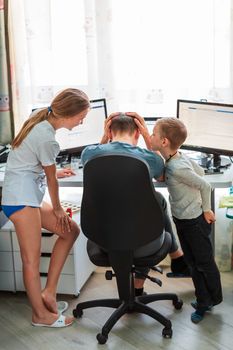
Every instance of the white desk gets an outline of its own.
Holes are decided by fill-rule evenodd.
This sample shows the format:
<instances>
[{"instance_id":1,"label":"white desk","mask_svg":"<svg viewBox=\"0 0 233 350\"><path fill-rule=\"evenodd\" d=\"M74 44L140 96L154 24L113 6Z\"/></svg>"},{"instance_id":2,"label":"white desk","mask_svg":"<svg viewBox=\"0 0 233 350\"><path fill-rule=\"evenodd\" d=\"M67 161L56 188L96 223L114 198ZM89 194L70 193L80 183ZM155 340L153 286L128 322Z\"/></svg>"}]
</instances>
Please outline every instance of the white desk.
<instances>
[{"instance_id":1,"label":"white desk","mask_svg":"<svg viewBox=\"0 0 233 350\"><path fill-rule=\"evenodd\" d=\"M225 169L224 170L223 174L205 175L206 180L210 183L213 189L211 199L211 206L213 211L215 212L215 189L220 188L228 188L232 186L233 178L233 166L232 164L229 168ZM59 180L59 185L62 187L82 187L83 185L83 169L79 169L77 175L68 178L60 179ZM212 240L213 247L215 250L215 224L213 224L212 227L211 242ZM164 182L160 182L154 181L154 186L159 189L160 188L165 188L166 186ZM173 228L175 231L175 228L173 224Z\"/></svg>"},{"instance_id":2,"label":"white desk","mask_svg":"<svg viewBox=\"0 0 233 350\"><path fill-rule=\"evenodd\" d=\"M206 180L211 184L214 190L212 192L212 209L215 210L215 189L220 188L227 188L232 186L233 178L233 165L227 169L225 169L223 174L205 175ZM60 190L62 193L61 199L65 199L65 192L69 193L69 200L76 202L77 200L75 196L75 191L68 188L72 188L81 189L83 185L83 169L79 169L77 175L61 179L59 179L59 186L65 188ZM160 188L165 188L166 186L164 182L158 182L154 181L155 187ZM3 183L4 173L3 168L0 167L0 188ZM215 236L215 225L213 225L212 241L214 244ZM0 215L0 228L1 226L1 213Z\"/></svg>"},{"instance_id":3,"label":"white desk","mask_svg":"<svg viewBox=\"0 0 233 350\"><path fill-rule=\"evenodd\" d=\"M205 175L206 180L211 184L213 188L227 188L232 186L233 180L233 165L227 169L225 169L223 174ZM82 187L83 185L83 173L82 169L79 169L77 175L73 176L67 178L59 179L59 186L62 187ZM4 173L1 169L5 169L0 167L0 187L3 185ZM161 182L156 182L155 180L155 187L166 187L165 183Z\"/></svg>"},{"instance_id":4,"label":"white desk","mask_svg":"<svg viewBox=\"0 0 233 350\"><path fill-rule=\"evenodd\" d=\"M229 168L225 169L224 170L223 174L205 175L206 180L210 183L213 189L211 197L211 206L213 211L215 212L215 189L220 188L228 188L232 186L233 178L233 166L232 164ZM83 185L83 169L79 169L77 175L68 178L60 179L59 180L59 185L62 187L82 187ZM212 226L211 240L212 242L213 248L215 251L215 237L216 231L215 222ZM154 186L159 189L160 188L166 188L166 186L164 182L160 182L154 181ZM173 228L174 232L176 230L174 225L173 224ZM172 219L171 222L173 223Z\"/></svg>"},{"instance_id":5,"label":"white desk","mask_svg":"<svg viewBox=\"0 0 233 350\"><path fill-rule=\"evenodd\" d=\"M213 188L227 188L232 186L233 180L233 165L227 169L225 169L223 174L207 175L204 176L206 180L210 183ZM82 187L83 185L83 173L82 169L79 169L78 174L74 176L67 178L59 179L59 186L64 187ZM166 187L165 183L164 182L160 182L154 181L155 188L156 187ZM1 185L1 174L0 176L0 187Z\"/></svg>"}]
</instances>

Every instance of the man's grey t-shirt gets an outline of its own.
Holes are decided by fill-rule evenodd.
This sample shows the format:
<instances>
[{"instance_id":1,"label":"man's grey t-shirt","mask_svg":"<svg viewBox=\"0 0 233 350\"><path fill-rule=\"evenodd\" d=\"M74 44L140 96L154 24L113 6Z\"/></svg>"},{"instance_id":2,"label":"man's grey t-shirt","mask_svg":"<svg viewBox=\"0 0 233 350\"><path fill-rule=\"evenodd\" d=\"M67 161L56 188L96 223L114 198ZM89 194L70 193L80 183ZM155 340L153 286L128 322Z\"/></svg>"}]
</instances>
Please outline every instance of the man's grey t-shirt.
<instances>
[{"instance_id":1,"label":"man's grey t-shirt","mask_svg":"<svg viewBox=\"0 0 233 350\"><path fill-rule=\"evenodd\" d=\"M2 205L19 205L40 206L44 196L46 184L45 181L45 175L42 166L48 166L55 164L56 158L60 150L59 145L55 139L55 130L49 122L45 120L35 125L20 145L9 152L4 180L2 196Z\"/></svg>"}]
</instances>

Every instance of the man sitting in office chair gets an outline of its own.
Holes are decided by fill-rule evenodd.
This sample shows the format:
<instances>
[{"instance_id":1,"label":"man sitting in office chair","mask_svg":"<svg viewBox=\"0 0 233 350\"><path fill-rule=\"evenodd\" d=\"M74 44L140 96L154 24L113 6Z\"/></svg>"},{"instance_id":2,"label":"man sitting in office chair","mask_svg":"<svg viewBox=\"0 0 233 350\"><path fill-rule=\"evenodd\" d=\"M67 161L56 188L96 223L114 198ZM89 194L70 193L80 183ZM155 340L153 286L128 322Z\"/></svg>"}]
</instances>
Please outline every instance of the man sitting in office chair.
<instances>
[{"instance_id":1,"label":"man sitting in office chair","mask_svg":"<svg viewBox=\"0 0 233 350\"><path fill-rule=\"evenodd\" d=\"M152 179L153 178L158 179L163 176L164 166L164 162L160 155L148 150L137 147L137 143L140 135L140 130L136 123L143 123L142 122L142 118L138 116L138 122L133 117L120 113L112 113L105 123L105 128L103 137L99 145L86 147L81 156L81 160L83 165L92 158L97 156L109 154L122 154L135 156L146 161L148 163ZM178 247L172 228L169 216L167 212L167 204L165 199L158 191L158 196L165 213L165 230L171 233L172 239L172 245L169 254L171 258L171 273L167 276L174 277L189 277L190 275L188 268L184 260L182 251ZM137 268L138 272L135 275L135 279L134 283L135 287L135 295L138 296L143 294L143 289L145 278L149 271L149 268ZM155 253L161 246L160 238L140 249L143 251L137 252L142 256L147 256ZM148 138L144 137L147 146L149 149Z\"/></svg>"}]
</instances>

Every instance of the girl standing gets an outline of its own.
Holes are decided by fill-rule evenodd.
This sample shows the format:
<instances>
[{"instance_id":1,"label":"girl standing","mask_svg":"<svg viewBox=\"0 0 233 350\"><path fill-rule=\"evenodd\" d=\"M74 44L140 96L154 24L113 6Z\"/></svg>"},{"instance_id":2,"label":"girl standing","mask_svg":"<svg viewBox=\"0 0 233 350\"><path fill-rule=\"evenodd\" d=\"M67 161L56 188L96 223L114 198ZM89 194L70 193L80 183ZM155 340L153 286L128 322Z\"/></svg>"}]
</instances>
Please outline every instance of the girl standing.
<instances>
[{"instance_id":1,"label":"girl standing","mask_svg":"<svg viewBox=\"0 0 233 350\"><path fill-rule=\"evenodd\" d=\"M3 187L2 200L2 208L5 214L14 224L19 244L23 266L23 275L25 287L32 307L32 322L33 326L64 327L73 323L73 318L58 314L56 299L56 291L59 277L68 254L80 231L76 223L65 213L60 204L56 168L56 158L59 152L59 146L55 139L56 130L60 128L70 129L82 123L89 110L90 104L87 95L78 89L66 89L56 96L49 107L39 110L25 122L22 128L12 143L12 149L8 157ZM48 272L48 276L45 288L41 290L40 276L39 271L41 239L41 227L58 235L52 253ZM42 201L45 191L45 176L52 205Z\"/></svg>"}]
</instances>

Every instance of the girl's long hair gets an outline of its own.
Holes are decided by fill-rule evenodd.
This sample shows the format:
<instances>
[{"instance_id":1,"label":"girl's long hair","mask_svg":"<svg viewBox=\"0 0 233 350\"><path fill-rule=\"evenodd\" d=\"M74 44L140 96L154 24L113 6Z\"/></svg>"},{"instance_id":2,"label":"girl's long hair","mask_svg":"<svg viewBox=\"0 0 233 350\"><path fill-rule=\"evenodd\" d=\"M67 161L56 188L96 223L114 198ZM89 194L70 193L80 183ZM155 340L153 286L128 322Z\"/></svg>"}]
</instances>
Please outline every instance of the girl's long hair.
<instances>
[{"instance_id":1,"label":"girl's long hair","mask_svg":"<svg viewBox=\"0 0 233 350\"><path fill-rule=\"evenodd\" d=\"M32 115L29 119L25 121L21 129L17 135L14 139L12 143L12 148L18 147L29 133L35 125L43 121L48 119L48 116L52 115L55 119L64 118L70 118L75 116L90 107L90 103L87 95L83 91L73 88L69 88L60 92L53 100L49 108L44 108L39 110L32 114Z\"/></svg>"}]
</instances>

